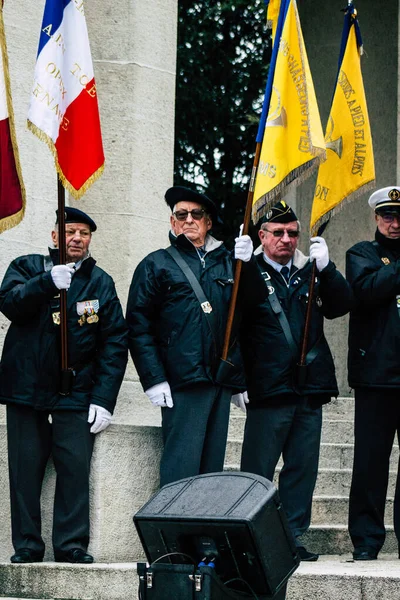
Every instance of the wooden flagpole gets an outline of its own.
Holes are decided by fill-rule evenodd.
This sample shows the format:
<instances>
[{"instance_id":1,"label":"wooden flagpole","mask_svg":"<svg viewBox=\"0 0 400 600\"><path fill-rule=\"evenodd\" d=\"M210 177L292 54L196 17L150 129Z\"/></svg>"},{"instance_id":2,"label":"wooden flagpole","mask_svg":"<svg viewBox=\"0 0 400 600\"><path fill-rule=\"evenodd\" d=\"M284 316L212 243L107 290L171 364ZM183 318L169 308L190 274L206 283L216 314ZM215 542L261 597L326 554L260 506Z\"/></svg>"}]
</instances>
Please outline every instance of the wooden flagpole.
<instances>
[{"instance_id":1,"label":"wooden flagpole","mask_svg":"<svg viewBox=\"0 0 400 600\"><path fill-rule=\"evenodd\" d=\"M231 334L235 310L237 301L237 297L241 274L242 261L237 259L234 276L234 282L230 302L226 329L222 354L222 359L226 361L227 359ZM249 188L244 218L242 235L247 235L248 233L252 209L255 183L256 174L259 163L261 150L261 143L257 142L256 147L251 178Z\"/></svg>"},{"instance_id":2,"label":"wooden flagpole","mask_svg":"<svg viewBox=\"0 0 400 600\"><path fill-rule=\"evenodd\" d=\"M71 392L73 374L72 370L68 368L68 346L67 323L67 291L63 288L60 292L60 332L61 354L61 370L60 387L59 391L60 395L67 395ZM66 264L66 246L65 223L65 189L58 174L57 176L58 202L58 236L59 258L59 264Z\"/></svg>"}]
</instances>

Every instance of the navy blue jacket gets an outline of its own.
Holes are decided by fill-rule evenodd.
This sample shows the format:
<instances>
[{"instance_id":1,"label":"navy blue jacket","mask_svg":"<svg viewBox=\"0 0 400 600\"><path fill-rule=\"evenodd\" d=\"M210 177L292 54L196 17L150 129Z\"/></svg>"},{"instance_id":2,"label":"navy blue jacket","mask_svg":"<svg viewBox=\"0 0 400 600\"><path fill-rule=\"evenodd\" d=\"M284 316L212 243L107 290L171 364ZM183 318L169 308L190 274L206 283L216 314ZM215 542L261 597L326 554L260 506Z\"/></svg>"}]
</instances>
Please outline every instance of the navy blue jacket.
<instances>
[{"instance_id":1,"label":"navy blue jacket","mask_svg":"<svg viewBox=\"0 0 400 600\"><path fill-rule=\"evenodd\" d=\"M282 275L266 262L261 253L257 257L260 270L268 272L271 278L269 284L273 286L288 320L297 351L294 357L277 316L273 311L268 300L268 290L266 284L264 299L255 309L245 312L242 324L241 344L243 353L250 404L250 408L263 405L275 397L292 397L297 395L326 396L321 402L329 401L330 397L338 395L338 391L333 360L323 329L324 317L331 319L344 315L350 310L352 299L350 286L331 261L323 271L317 274L308 345L308 350L314 348L318 351L308 367L306 385L300 389L295 385L294 374L294 367L300 358L312 265L307 257L296 249L288 287Z\"/></svg>"},{"instance_id":2,"label":"navy blue jacket","mask_svg":"<svg viewBox=\"0 0 400 600\"><path fill-rule=\"evenodd\" d=\"M112 278L96 265L93 258L84 259L81 267L73 276L71 286L67 293L68 364L75 372L71 395L59 396L60 352L60 326L54 322L59 308L59 291L53 283L50 272L52 264L49 257L35 254L19 257L11 263L4 277L0 291L0 310L11 322L5 341L0 366L0 402L27 405L40 410L86 410L91 402L113 411L126 366L127 358L127 329ZM79 324L83 301L98 301L97 312L98 319ZM53 261L57 262L58 252L52 252Z\"/></svg>"},{"instance_id":3,"label":"navy blue jacket","mask_svg":"<svg viewBox=\"0 0 400 600\"><path fill-rule=\"evenodd\" d=\"M186 388L199 383L214 383L216 369L221 355L233 282L233 268L231 254L222 243L209 236L207 243L209 249L202 262L193 244L183 235L176 237L170 235L171 244L176 246L193 271L212 307L215 321L215 329L212 336L208 323L192 288L182 270L166 250L162 249L151 253L140 262L134 273L129 294L126 317L129 328L129 348L144 390L164 381L168 382L172 391ZM232 352L228 356L238 368L233 378L228 378L225 384L229 388L245 389L240 354L237 347L234 330L231 340ZM244 263L243 272L252 268ZM252 269L256 270L255 262Z\"/></svg>"}]
</instances>

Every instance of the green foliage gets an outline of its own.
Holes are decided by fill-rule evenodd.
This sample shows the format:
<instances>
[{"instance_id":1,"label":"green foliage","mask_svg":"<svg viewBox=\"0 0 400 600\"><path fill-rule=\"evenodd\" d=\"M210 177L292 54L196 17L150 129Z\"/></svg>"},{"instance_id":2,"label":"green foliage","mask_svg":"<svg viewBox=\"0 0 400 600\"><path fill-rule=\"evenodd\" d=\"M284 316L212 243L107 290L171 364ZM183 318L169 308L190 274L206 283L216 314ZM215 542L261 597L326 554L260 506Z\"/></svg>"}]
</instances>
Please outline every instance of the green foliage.
<instances>
[{"instance_id":1,"label":"green foliage","mask_svg":"<svg viewBox=\"0 0 400 600\"><path fill-rule=\"evenodd\" d=\"M189 183L208 195L220 205L226 233L232 234L243 218L255 148L255 141L264 93L270 55L270 34L266 28L266 8L263 0L228 0L224 1L206 0L179 0L175 151L175 185L184 185Z\"/></svg>"}]
</instances>

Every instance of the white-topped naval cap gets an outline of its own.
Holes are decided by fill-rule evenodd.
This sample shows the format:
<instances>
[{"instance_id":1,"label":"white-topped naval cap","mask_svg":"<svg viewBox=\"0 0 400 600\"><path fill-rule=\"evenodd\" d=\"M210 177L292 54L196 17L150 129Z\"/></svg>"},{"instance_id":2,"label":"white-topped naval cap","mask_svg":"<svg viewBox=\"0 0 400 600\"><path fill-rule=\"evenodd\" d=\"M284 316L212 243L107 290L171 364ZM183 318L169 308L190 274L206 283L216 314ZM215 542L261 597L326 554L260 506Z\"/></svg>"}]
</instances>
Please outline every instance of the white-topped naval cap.
<instances>
[{"instance_id":1,"label":"white-topped naval cap","mask_svg":"<svg viewBox=\"0 0 400 600\"><path fill-rule=\"evenodd\" d=\"M368 201L369 204L375 211L381 209L388 208L393 210L393 207L397 208L400 212L400 186L389 186L375 191L370 197Z\"/></svg>"}]
</instances>

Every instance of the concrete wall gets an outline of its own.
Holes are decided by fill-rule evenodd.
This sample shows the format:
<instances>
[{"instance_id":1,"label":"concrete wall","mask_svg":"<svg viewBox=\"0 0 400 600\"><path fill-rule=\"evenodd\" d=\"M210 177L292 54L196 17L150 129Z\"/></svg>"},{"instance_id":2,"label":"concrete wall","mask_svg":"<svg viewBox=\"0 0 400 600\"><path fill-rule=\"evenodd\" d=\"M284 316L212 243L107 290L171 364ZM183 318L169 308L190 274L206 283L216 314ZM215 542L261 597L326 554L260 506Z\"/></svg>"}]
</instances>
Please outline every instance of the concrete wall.
<instances>
[{"instance_id":1,"label":"concrete wall","mask_svg":"<svg viewBox=\"0 0 400 600\"><path fill-rule=\"evenodd\" d=\"M397 184L398 110L398 20L399 9L397 0L385 1L384 9L373 0L356 3L365 51L361 64L373 138L377 188ZM341 0L331 0L313 7L307 2L299 0L298 4L305 41L324 129L328 118L336 75L343 21L343 14L339 11L347 4ZM342 212L333 218L324 234L330 250L330 256L344 274L345 251L360 240L373 239L375 228L373 214L367 203L369 192L343 208ZM326 330L336 362L340 390L342 395L349 395L346 364L347 346L347 317L327 323ZM303 231L302 250L307 251L307 234L316 179L316 175L299 187L296 194L297 213L304 226Z\"/></svg>"}]
</instances>

